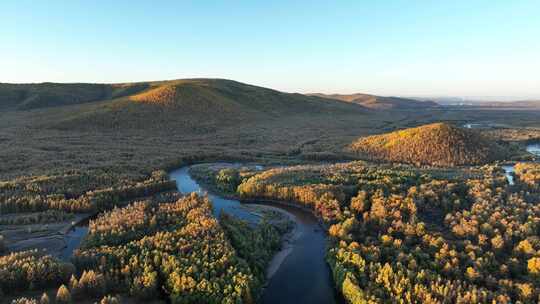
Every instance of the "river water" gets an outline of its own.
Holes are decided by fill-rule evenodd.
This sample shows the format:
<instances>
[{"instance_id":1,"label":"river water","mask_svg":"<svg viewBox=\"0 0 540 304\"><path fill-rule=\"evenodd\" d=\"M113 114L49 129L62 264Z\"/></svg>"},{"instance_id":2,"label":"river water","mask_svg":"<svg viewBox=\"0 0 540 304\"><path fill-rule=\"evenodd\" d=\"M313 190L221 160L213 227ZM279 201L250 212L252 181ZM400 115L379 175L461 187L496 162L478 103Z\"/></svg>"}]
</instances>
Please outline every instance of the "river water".
<instances>
[{"instance_id":1,"label":"river water","mask_svg":"<svg viewBox=\"0 0 540 304\"><path fill-rule=\"evenodd\" d=\"M508 182L510 185L514 185L515 183L513 174L515 171L515 164L511 165L503 165L502 168L504 169L506 178L507 178Z\"/></svg>"},{"instance_id":2,"label":"river water","mask_svg":"<svg viewBox=\"0 0 540 304\"><path fill-rule=\"evenodd\" d=\"M285 258L278 269L270 279L267 286L264 290L260 302L264 303L297 303L330 304L338 302L333 286L334 286L329 267L325 261L326 233L319 225L318 220L310 213L301 209L279 204L265 203L259 203L280 209L295 218L297 225L296 237L291 245L290 252ZM259 217L254 215L244 208L238 200L224 198L214 194L210 193L208 197L212 200L214 216L218 216L223 211L252 222L257 221ZM171 179L176 181L179 191L183 193L195 192L202 193L206 191L189 175L189 167L183 167L170 173Z\"/></svg>"},{"instance_id":3,"label":"river water","mask_svg":"<svg viewBox=\"0 0 540 304\"><path fill-rule=\"evenodd\" d=\"M74 250L77 249L88 232L88 228L87 224L83 226L75 226L67 233L66 238L66 247L62 251L60 258L67 261L70 259L73 254Z\"/></svg>"},{"instance_id":4,"label":"river water","mask_svg":"<svg viewBox=\"0 0 540 304\"><path fill-rule=\"evenodd\" d=\"M508 164L509 165L504 165L501 167L505 170L505 174L510 185L514 185L515 183L513 174L515 171L515 164L510 165ZM538 157L540 157L540 144L536 143L532 144L527 145L526 150L530 153Z\"/></svg>"},{"instance_id":5,"label":"river water","mask_svg":"<svg viewBox=\"0 0 540 304\"><path fill-rule=\"evenodd\" d=\"M529 153L533 154L540 157L540 143L532 143L534 144L529 144L526 149Z\"/></svg>"}]
</instances>

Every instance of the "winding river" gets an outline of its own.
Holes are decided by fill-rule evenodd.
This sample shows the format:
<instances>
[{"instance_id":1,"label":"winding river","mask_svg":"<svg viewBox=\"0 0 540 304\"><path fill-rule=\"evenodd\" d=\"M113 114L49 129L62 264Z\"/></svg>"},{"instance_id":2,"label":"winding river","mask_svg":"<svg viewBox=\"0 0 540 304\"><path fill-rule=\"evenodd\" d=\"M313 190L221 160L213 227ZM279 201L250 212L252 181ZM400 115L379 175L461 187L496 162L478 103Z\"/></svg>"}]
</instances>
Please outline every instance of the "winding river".
<instances>
[{"instance_id":1,"label":"winding river","mask_svg":"<svg viewBox=\"0 0 540 304\"><path fill-rule=\"evenodd\" d=\"M323 304L342 303L340 297L335 294L334 285L330 270L325 260L326 244L326 233L320 226L316 217L309 212L295 207L273 203L253 203L278 209L289 216L296 223L293 234L286 245L272 260L268 269L270 274L267 284L260 299L260 303L319 303ZM209 192L209 197L212 202L214 216L218 217L222 210L252 223L260 221L260 215L250 211L237 200L224 198ZM88 232L88 219L77 224L65 234L66 246L59 256L65 260L69 260ZM170 172L170 178L176 181L178 190L182 193L198 192L202 194L207 192L189 175L189 165Z\"/></svg>"},{"instance_id":2,"label":"winding river","mask_svg":"<svg viewBox=\"0 0 540 304\"><path fill-rule=\"evenodd\" d=\"M276 208L290 216L296 223L295 232L287 247L277 254L271 262L272 271L267 285L263 292L261 303L314 303L329 304L342 302L341 298L335 295L334 284L329 267L325 261L326 235L315 216L304 210L281 204L253 202L255 203ZM213 212L216 217L223 211L255 224L260 219L259 215L245 208L238 200L225 198L212 193L208 194L213 206ZM183 193L197 192L202 194L208 192L189 175L189 165L170 172L170 178L176 181L178 190ZM67 247L61 252L61 258L68 260L78 247L88 231L88 221L82 221L65 234ZM526 150L540 158L540 143L528 144ZM514 184L512 172L514 172L514 165L504 165L503 168L510 184Z\"/></svg>"},{"instance_id":3,"label":"winding river","mask_svg":"<svg viewBox=\"0 0 540 304\"><path fill-rule=\"evenodd\" d=\"M310 213L301 209L279 204L267 203L260 204L277 208L293 217L296 223L295 235L283 259L275 272L270 278L261 298L261 303L313 303L330 304L339 302L334 292L333 283L329 267L325 261L326 235L324 230L320 227L317 219ZM209 193L208 195L212 202L214 215L218 216L223 211L234 215L251 222L257 221L259 217L245 209L238 200L228 199ZM170 177L177 182L178 190L183 193L196 192L202 193L206 191L189 175L189 167L183 167L170 173Z\"/></svg>"}]
</instances>

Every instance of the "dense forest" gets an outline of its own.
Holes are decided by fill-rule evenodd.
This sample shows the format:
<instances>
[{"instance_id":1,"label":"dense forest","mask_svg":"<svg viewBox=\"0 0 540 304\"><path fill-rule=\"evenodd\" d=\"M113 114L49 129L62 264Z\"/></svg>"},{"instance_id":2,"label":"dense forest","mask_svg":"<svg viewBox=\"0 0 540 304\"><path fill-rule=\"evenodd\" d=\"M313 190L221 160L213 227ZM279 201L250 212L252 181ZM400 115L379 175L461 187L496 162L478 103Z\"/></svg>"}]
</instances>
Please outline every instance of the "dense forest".
<instances>
[{"instance_id":1,"label":"dense forest","mask_svg":"<svg viewBox=\"0 0 540 304\"><path fill-rule=\"evenodd\" d=\"M273 255L281 246L281 236L291 228L287 225L282 225L274 226L263 220L260 224L254 227L247 222L236 218L223 212L220 217L220 223L232 245L237 250L237 254L248 263L252 272L261 286L265 281L265 274L266 268Z\"/></svg>"},{"instance_id":2,"label":"dense forest","mask_svg":"<svg viewBox=\"0 0 540 304\"><path fill-rule=\"evenodd\" d=\"M237 174L244 177L237 189L237 194L244 198L259 198L289 201L311 209L326 221L331 242L327 256L338 289L349 303L489 303L536 303L540 298L540 242L538 238L540 221L538 178L540 165L529 163L516 165L516 185L510 186L499 167L486 166L469 175L457 174L443 178L433 172L404 167L390 169L359 162L345 164L284 167L258 172L241 171Z\"/></svg>"},{"instance_id":3,"label":"dense forest","mask_svg":"<svg viewBox=\"0 0 540 304\"><path fill-rule=\"evenodd\" d=\"M105 212L89 222L89 232L80 249L75 252L71 263L63 262L37 251L13 253L0 258L0 280L1 292L7 295L27 290L36 291L57 287L56 295L44 293L42 297L53 297L57 303L74 303L91 299L102 299L101 303L118 303L119 299L111 295L124 294L132 301L144 302L150 300L167 299L172 303L253 303L259 295L265 279L265 268L275 251L280 248L281 236L288 230L287 226L274 226L263 220L260 225L254 226L225 214L220 218L221 224L212 216L210 200L195 194L183 197L172 194L156 196ZM17 298L13 303L36 303L45 300L28 297Z\"/></svg>"},{"instance_id":4,"label":"dense forest","mask_svg":"<svg viewBox=\"0 0 540 304\"><path fill-rule=\"evenodd\" d=\"M148 196L159 192L176 189L176 184L168 179L165 171L159 170L147 175L143 174L127 175L119 174L113 170L96 170L84 172L66 172L56 175L23 177L11 180L0 182L0 214L28 212L40 212L54 210L79 213L91 213L110 209L122 201L144 196Z\"/></svg>"},{"instance_id":5,"label":"dense forest","mask_svg":"<svg viewBox=\"0 0 540 304\"><path fill-rule=\"evenodd\" d=\"M336 286L348 303L448 303L536 303L540 298L540 214L539 163L518 163L515 167L515 185L509 185L502 169L497 165L453 170L421 169L410 166L376 165L360 161L346 163L281 167L257 170L252 167L194 167L194 174L219 191L247 200L259 199L291 202L312 211L323 220L329 236L327 255ZM0 257L0 284L2 294L8 296L26 291L45 292L39 296L19 298L12 303L69 303L92 298L101 303L119 303L123 297L139 301L160 298L176 303L255 303L265 280L265 267L280 245L280 237L289 228L272 225L264 221L255 226L226 214L217 219L212 216L209 198L193 194L183 197L173 192L143 198L126 205L122 203L103 205L101 214L90 221L88 235L69 263L37 250L12 253ZM3 224L47 223L72 218L77 209L27 207L33 204L12 204L8 210L18 211L3 219ZM54 188L55 179L28 179L1 185L24 199L32 195L38 197ZM83 184L74 180L72 184L64 183L64 198L78 199L89 194ZM162 173L156 172L150 176L141 175L136 187L170 184ZM109 189L130 189L103 177L111 182ZM131 190L135 196L155 192L148 190ZM115 201L119 203L132 196L126 195ZM0 237L0 250L4 250L3 239Z\"/></svg>"},{"instance_id":6,"label":"dense forest","mask_svg":"<svg viewBox=\"0 0 540 304\"><path fill-rule=\"evenodd\" d=\"M255 285L255 278L248 265L244 260L238 258L218 222L211 214L211 205L207 199L194 194L171 203L136 203L122 209L116 209L91 222L89 236L83 245L83 249L76 253L73 259L77 269L96 270L119 291L126 291L131 295L141 299L150 299L163 296L168 297L172 303L224 303L251 302Z\"/></svg>"},{"instance_id":7,"label":"dense forest","mask_svg":"<svg viewBox=\"0 0 540 304\"><path fill-rule=\"evenodd\" d=\"M352 143L349 148L353 152L369 159L424 165L443 166L476 165L489 163L507 158L508 152L492 139L485 136L475 130L461 128L445 123L435 123L414 128L410 128L380 135L376 135L360 138Z\"/></svg>"}]
</instances>

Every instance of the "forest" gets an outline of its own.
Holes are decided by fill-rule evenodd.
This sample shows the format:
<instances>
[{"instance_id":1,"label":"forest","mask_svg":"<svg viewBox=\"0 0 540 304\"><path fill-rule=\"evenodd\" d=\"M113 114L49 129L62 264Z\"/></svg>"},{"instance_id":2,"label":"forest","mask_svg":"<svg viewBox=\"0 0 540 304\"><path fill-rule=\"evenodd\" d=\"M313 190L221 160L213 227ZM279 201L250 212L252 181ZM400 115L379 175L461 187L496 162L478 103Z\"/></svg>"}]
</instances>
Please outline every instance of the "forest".
<instances>
[{"instance_id":1,"label":"forest","mask_svg":"<svg viewBox=\"0 0 540 304\"><path fill-rule=\"evenodd\" d=\"M269 167L260 171L252 166L232 167L193 166L194 176L221 192L247 200L264 200L292 202L321 218L329 236L327 256L336 288L349 303L489 303L534 303L540 300L540 188L540 163L519 163L515 165L515 184L510 186L501 167L495 165L451 169L421 168L405 165L376 165L362 160L344 163ZM175 192L156 193L171 182L162 173L157 172L149 176L141 176L139 183L120 185L111 183L108 189L116 189L117 204L90 205L93 209L42 209L42 202L33 204L29 196L41 197L54 186L55 179L30 179L1 185L19 195L22 208L12 202L8 210L16 212L3 219L2 225L45 223L71 219L78 211L103 210L88 225L88 234L69 263L37 250L10 253L1 257L0 285L3 295L10 296L30 291L41 296L15 298L13 303L69 303L91 299L105 303L117 303L123 298L135 300L167 299L173 303L252 303L257 301L265 281L265 266L280 247L281 237L289 228L272 225L264 221L255 226L226 214L217 219L212 216L212 203L207 197L193 194L184 197ZM63 196L76 200L89 194L82 183L64 183ZM122 203L131 197L140 197L131 203ZM0 239L0 250L5 250L4 240Z\"/></svg>"},{"instance_id":2,"label":"forest","mask_svg":"<svg viewBox=\"0 0 540 304\"><path fill-rule=\"evenodd\" d=\"M440 178L432 171L405 167L390 169L361 162L353 162L344 164L281 167L260 172L238 172L239 176L245 176L237 188L237 195L244 198L260 198L294 202L302 207L311 209L323 219L329 228L330 244L327 254L337 288L349 303L536 303L540 298L540 241L538 237L540 230L540 194L538 186L540 164L520 163L516 165L516 186L509 185L500 166L485 166L468 175L456 174L454 178Z\"/></svg>"},{"instance_id":3,"label":"forest","mask_svg":"<svg viewBox=\"0 0 540 304\"><path fill-rule=\"evenodd\" d=\"M207 198L193 194L184 197L173 194L156 196L105 212L89 222L89 233L69 263L63 262L51 256L35 251L13 253L0 258L0 283L2 294L9 295L15 292L47 290L58 288L56 292L47 292L39 299L20 297L12 303L44 303L43 297L55 299L56 303L74 303L100 298L102 303L114 303L116 295L120 294L132 301L142 302L159 299L167 299L172 303L253 303L257 298L265 279L265 268L274 252L280 248L281 236L289 229L285 226L275 227L264 221L254 229L246 223L223 213L221 224L211 215L211 203Z\"/></svg>"},{"instance_id":4,"label":"forest","mask_svg":"<svg viewBox=\"0 0 540 304\"><path fill-rule=\"evenodd\" d=\"M125 175L113 171L97 170L88 172L65 172L59 175L22 177L11 180L0 182L0 213L39 212L53 210L78 213L93 213L112 208L120 202L134 198L150 195L168 190L176 190L176 184L168 180L165 171L161 170L155 171L149 174Z\"/></svg>"}]
</instances>

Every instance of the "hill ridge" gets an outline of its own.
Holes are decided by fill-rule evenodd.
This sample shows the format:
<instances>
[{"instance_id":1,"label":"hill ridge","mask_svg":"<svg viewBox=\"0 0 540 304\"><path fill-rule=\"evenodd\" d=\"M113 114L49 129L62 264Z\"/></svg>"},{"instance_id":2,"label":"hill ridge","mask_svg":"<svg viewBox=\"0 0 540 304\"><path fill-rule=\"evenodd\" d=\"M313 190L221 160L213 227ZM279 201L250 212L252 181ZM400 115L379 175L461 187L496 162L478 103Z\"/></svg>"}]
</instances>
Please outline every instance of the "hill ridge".
<instances>
[{"instance_id":1,"label":"hill ridge","mask_svg":"<svg viewBox=\"0 0 540 304\"><path fill-rule=\"evenodd\" d=\"M414 99L391 96L380 96L362 93L344 94L334 94L312 93L308 95L331 99L339 100L356 104L372 109L383 110L398 110L419 109L432 108L440 106L432 101L423 101Z\"/></svg>"},{"instance_id":2,"label":"hill ridge","mask_svg":"<svg viewBox=\"0 0 540 304\"><path fill-rule=\"evenodd\" d=\"M220 126L224 127L233 123L246 122L300 115L309 116L314 119L319 115L330 117L334 115L353 115L366 113L367 109L361 106L340 101L293 93L286 93L271 89L243 83L231 80L198 78L142 83L134 83L107 85L84 85L80 86L66 85L67 91L57 89L63 85L50 85L55 95L39 103L19 103L11 106L17 110L27 110L41 108L50 108L68 105L75 106L69 109L70 114L48 125L58 129L85 128L115 129L122 128L149 128L170 129L176 127L201 126L202 133L205 125ZM30 88L41 93L44 87ZM77 95L77 91L84 93L82 97ZM78 89L72 93L71 88Z\"/></svg>"}]
</instances>

